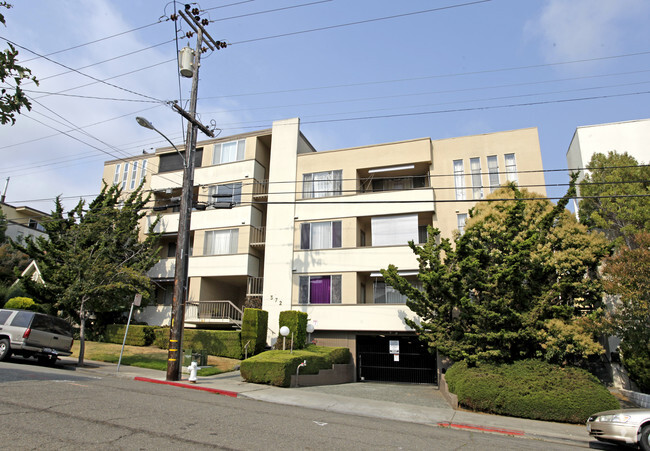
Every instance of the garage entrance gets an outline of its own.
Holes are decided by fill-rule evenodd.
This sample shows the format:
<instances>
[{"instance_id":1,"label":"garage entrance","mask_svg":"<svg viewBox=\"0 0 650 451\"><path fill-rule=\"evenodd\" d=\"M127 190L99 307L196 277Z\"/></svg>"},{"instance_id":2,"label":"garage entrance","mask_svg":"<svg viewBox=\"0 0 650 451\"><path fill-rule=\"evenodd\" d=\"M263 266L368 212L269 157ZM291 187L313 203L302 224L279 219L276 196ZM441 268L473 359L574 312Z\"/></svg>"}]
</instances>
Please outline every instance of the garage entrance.
<instances>
[{"instance_id":1,"label":"garage entrance","mask_svg":"<svg viewBox=\"0 0 650 451\"><path fill-rule=\"evenodd\" d=\"M429 352L426 345L414 336L357 335L356 340L358 381L406 382L411 383L433 384L437 383L436 359L434 355Z\"/></svg>"}]
</instances>

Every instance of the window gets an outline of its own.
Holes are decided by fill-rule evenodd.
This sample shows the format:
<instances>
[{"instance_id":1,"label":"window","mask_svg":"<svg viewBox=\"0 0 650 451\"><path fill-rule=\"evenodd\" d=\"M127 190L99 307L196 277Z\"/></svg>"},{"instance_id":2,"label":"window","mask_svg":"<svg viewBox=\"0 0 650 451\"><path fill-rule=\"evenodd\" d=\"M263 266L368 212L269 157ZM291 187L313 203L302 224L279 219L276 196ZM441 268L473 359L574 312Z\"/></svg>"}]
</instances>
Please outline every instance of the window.
<instances>
[{"instance_id":1,"label":"window","mask_svg":"<svg viewBox=\"0 0 650 451\"><path fill-rule=\"evenodd\" d=\"M331 275L326 276L299 276L299 304L336 304L341 303L341 275Z\"/></svg>"},{"instance_id":2,"label":"window","mask_svg":"<svg viewBox=\"0 0 650 451\"><path fill-rule=\"evenodd\" d=\"M159 173L175 171L184 169L184 159L186 155L185 151L179 152L172 152L160 155L159 160ZM201 167L202 165L202 160L203 148L197 148L194 155L195 155L194 164L196 168Z\"/></svg>"},{"instance_id":3,"label":"window","mask_svg":"<svg viewBox=\"0 0 650 451\"><path fill-rule=\"evenodd\" d=\"M138 184L142 183L143 180L145 176L147 165L148 160L143 160L142 163L140 173L140 177L138 183Z\"/></svg>"},{"instance_id":4,"label":"window","mask_svg":"<svg viewBox=\"0 0 650 451\"><path fill-rule=\"evenodd\" d=\"M245 139L240 140L215 144L214 148L212 164L221 164L244 160L245 154Z\"/></svg>"},{"instance_id":5,"label":"window","mask_svg":"<svg viewBox=\"0 0 650 451\"><path fill-rule=\"evenodd\" d=\"M122 183L121 188L124 189L126 188L127 179L129 174L129 162L126 162L124 165L124 170L122 179Z\"/></svg>"},{"instance_id":6,"label":"window","mask_svg":"<svg viewBox=\"0 0 650 451\"><path fill-rule=\"evenodd\" d=\"M466 213L462 213L464 214L457 214L457 223L458 229L461 235L464 233L465 224L468 216Z\"/></svg>"},{"instance_id":7,"label":"window","mask_svg":"<svg viewBox=\"0 0 650 451\"><path fill-rule=\"evenodd\" d=\"M120 172L121 164L119 163L115 166L115 170L113 184L116 185L119 183L120 179Z\"/></svg>"},{"instance_id":8,"label":"window","mask_svg":"<svg viewBox=\"0 0 650 451\"><path fill-rule=\"evenodd\" d=\"M342 170L331 171L303 174L303 198L318 198L330 196L338 196L342 195L342 190L341 186L342 182Z\"/></svg>"},{"instance_id":9,"label":"window","mask_svg":"<svg viewBox=\"0 0 650 451\"><path fill-rule=\"evenodd\" d=\"M463 160L454 160L453 164L455 185L456 191L456 200L465 200L464 170Z\"/></svg>"},{"instance_id":10,"label":"window","mask_svg":"<svg viewBox=\"0 0 650 451\"><path fill-rule=\"evenodd\" d=\"M136 183L137 173L138 163L136 160L133 164L133 167L131 175L130 189L132 190L135 189Z\"/></svg>"},{"instance_id":11,"label":"window","mask_svg":"<svg viewBox=\"0 0 650 451\"><path fill-rule=\"evenodd\" d=\"M212 186L209 187L209 198L208 203L223 202L228 202L236 205L241 203L242 182L239 182Z\"/></svg>"},{"instance_id":12,"label":"window","mask_svg":"<svg viewBox=\"0 0 650 451\"><path fill-rule=\"evenodd\" d=\"M498 163L497 156L488 156L487 159L489 176L489 180L490 192L492 192L500 186L499 173Z\"/></svg>"},{"instance_id":13,"label":"window","mask_svg":"<svg viewBox=\"0 0 650 451\"><path fill-rule=\"evenodd\" d=\"M341 221L333 221L329 222L301 223L301 234L300 249L318 249L341 248Z\"/></svg>"},{"instance_id":14,"label":"window","mask_svg":"<svg viewBox=\"0 0 650 451\"><path fill-rule=\"evenodd\" d=\"M471 176L473 191L473 199L479 199L483 198L482 177L481 171L480 158L470 158L470 164Z\"/></svg>"},{"instance_id":15,"label":"window","mask_svg":"<svg viewBox=\"0 0 650 451\"><path fill-rule=\"evenodd\" d=\"M375 280L373 287L373 301L377 304L406 304L408 298L404 295L382 280ZM421 288L421 283L418 281L412 281L411 284L417 288Z\"/></svg>"},{"instance_id":16,"label":"window","mask_svg":"<svg viewBox=\"0 0 650 451\"><path fill-rule=\"evenodd\" d=\"M169 242L167 248L167 258L174 258L176 254L177 244L176 242Z\"/></svg>"},{"instance_id":17,"label":"window","mask_svg":"<svg viewBox=\"0 0 650 451\"><path fill-rule=\"evenodd\" d=\"M427 177L424 175L420 175L416 176L395 177L387 178L382 178L372 179L372 191L375 192L380 191L403 190L419 188L425 187L427 182Z\"/></svg>"},{"instance_id":18,"label":"window","mask_svg":"<svg viewBox=\"0 0 650 451\"><path fill-rule=\"evenodd\" d=\"M427 242L428 236L427 226L425 225L422 225L418 226L418 244L423 244Z\"/></svg>"},{"instance_id":19,"label":"window","mask_svg":"<svg viewBox=\"0 0 650 451\"><path fill-rule=\"evenodd\" d=\"M218 230L205 232L204 250L203 255L216 255L233 254L237 253L238 245L238 229L231 229L227 230Z\"/></svg>"},{"instance_id":20,"label":"window","mask_svg":"<svg viewBox=\"0 0 650 451\"><path fill-rule=\"evenodd\" d=\"M505 154L506 173L508 181L514 182L516 183L518 181L517 176L517 167L514 153L510 154Z\"/></svg>"},{"instance_id":21,"label":"window","mask_svg":"<svg viewBox=\"0 0 650 451\"><path fill-rule=\"evenodd\" d=\"M409 214L411 215L387 216L375 217L371 218L372 246L407 245L409 241L419 242L418 214Z\"/></svg>"}]
</instances>

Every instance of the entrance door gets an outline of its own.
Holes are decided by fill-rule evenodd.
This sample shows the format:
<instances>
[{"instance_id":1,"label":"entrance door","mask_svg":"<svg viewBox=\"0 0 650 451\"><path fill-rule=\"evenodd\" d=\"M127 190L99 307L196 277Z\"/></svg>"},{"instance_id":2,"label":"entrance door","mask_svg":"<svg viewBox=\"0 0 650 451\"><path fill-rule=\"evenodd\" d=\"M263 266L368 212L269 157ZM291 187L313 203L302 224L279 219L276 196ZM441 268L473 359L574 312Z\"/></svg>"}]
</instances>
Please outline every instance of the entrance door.
<instances>
[{"instance_id":1,"label":"entrance door","mask_svg":"<svg viewBox=\"0 0 650 451\"><path fill-rule=\"evenodd\" d=\"M434 355L429 352L426 345L414 336L373 336L357 335L357 364L359 381L370 381L424 383L433 384L437 383L436 360Z\"/></svg>"}]
</instances>

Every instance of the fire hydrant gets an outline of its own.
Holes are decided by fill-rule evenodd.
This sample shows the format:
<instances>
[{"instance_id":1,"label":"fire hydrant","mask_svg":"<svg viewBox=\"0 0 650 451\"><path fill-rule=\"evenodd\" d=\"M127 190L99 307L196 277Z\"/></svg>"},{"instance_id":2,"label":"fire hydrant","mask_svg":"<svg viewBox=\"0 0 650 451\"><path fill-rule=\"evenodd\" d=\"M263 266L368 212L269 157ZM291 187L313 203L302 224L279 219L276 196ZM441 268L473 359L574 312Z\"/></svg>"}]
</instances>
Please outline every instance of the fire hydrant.
<instances>
[{"instance_id":1,"label":"fire hydrant","mask_svg":"<svg viewBox=\"0 0 650 451\"><path fill-rule=\"evenodd\" d=\"M191 383L196 383L197 379L197 376L198 366L196 361L192 361L188 368L190 374L189 375L188 381Z\"/></svg>"}]
</instances>

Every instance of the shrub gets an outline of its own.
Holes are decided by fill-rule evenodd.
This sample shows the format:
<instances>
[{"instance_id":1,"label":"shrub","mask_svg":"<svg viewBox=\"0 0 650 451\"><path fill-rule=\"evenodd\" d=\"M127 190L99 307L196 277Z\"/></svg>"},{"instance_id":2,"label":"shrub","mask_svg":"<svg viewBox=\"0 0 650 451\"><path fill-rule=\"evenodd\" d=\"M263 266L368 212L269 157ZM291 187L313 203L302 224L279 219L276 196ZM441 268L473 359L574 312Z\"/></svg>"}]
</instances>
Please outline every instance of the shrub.
<instances>
[{"instance_id":1,"label":"shrub","mask_svg":"<svg viewBox=\"0 0 650 451\"><path fill-rule=\"evenodd\" d=\"M480 364L475 367L468 367L465 362L458 362L448 370L445 377L449 385L450 391L458 396L459 404L469 409L510 416L540 420L577 423L584 423L589 416L595 412L620 408L619 403L595 377L584 370L570 367L562 367L535 360L524 360L508 365Z\"/></svg>"},{"instance_id":2,"label":"shrub","mask_svg":"<svg viewBox=\"0 0 650 451\"><path fill-rule=\"evenodd\" d=\"M241 333L241 343L242 349L250 341L247 351L249 355L257 354L263 351L266 344L266 340L268 324L268 312L258 309L247 308L244 310Z\"/></svg>"},{"instance_id":3,"label":"shrub","mask_svg":"<svg viewBox=\"0 0 650 451\"><path fill-rule=\"evenodd\" d=\"M349 363L351 355L348 348L330 348L311 345L306 350L294 350L294 352L277 350L267 351L243 361L240 368L242 378L248 382L268 384L283 387L290 387L291 376L296 374L297 366L306 359L307 365L301 369L300 374L316 374L322 369L330 369L334 363Z\"/></svg>"},{"instance_id":4,"label":"shrub","mask_svg":"<svg viewBox=\"0 0 650 451\"><path fill-rule=\"evenodd\" d=\"M185 351L197 351L204 350L210 355L238 359L242 359L241 333L237 331L205 330L197 329L184 329L183 338L183 347ZM167 349L169 341L169 328L160 328L155 331L154 344L161 349Z\"/></svg>"},{"instance_id":5,"label":"shrub","mask_svg":"<svg viewBox=\"0 0 650 451\"><path fill-rule=\"evenodd\" d=\"M126 339L125 344L133 346L149 346L155 341L155 330L158 328L154 326L130 325L128 330L128 334ZM126 325L113 324L107 326L104 335L106 342L112 343L123 344Z\"/></svg>"},{"instance_id":6,"label":"shrub","mask_svg":"<svg viewBox=\"0 0 650 451\"><path fill-rule=\"evenodd\" d=\"M41 310L40 305L35 303L32 299L25 297L14 297L5 302L4 308L11 309L18 309L34 311L40 312Z\"/></svg>"},{"instance_id":7,"label":"shrub","mask_svg":"<svg viewBox=\"0 0 650 451\"><path fill-rule=\"evenodd\" d=\"M648 343L644 346L633 346L624 341L620 345L622 361L623 364L628 371L631 379L636 382L640 390L644 393L650 393L650 343Z\"/></svg>"},{"instance_id":8,"label":"shrub","mask_svg":"<svg viewBox=\"0 0 650 451\"><path fill-rule=\"evenodd\" d=\"M306 343L306 335L307 337L306 329L308 318L308 314L294 310L280 312L279 319L279 324L280 328L284 326L288 327L293 334L293 349L301 349L305 347ZM284 340L279 339L276 343L276 349L281 349ZM291 332L287 338L287 348L291 348Z\"/></svg>"}]
</instances>

